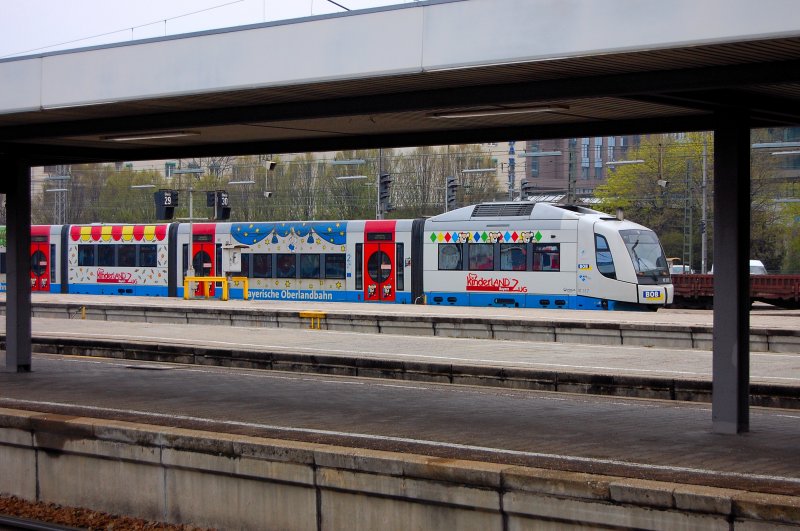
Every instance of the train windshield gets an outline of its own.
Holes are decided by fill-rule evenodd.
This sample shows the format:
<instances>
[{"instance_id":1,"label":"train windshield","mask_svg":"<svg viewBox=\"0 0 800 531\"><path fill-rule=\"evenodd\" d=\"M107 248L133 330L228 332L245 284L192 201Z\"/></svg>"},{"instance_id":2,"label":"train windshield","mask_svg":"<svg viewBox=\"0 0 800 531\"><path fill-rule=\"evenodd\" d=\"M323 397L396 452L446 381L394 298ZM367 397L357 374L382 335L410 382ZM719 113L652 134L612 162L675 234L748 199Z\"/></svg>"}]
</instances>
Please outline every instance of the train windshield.
<instances>
[{"instance_id":1,"label":"train windshield","mask_svg":"<svg viewBox=\"0 0 800 531\"><path fill-rule=\"evenodd\" d=\"M638 276L647 276L655 278L664 276L668 276L668 264L658 239L655 233L651 231L634 229L635 230L623 230L620 233L631 257L636 272Z\"/></svg>"}]
</instances>

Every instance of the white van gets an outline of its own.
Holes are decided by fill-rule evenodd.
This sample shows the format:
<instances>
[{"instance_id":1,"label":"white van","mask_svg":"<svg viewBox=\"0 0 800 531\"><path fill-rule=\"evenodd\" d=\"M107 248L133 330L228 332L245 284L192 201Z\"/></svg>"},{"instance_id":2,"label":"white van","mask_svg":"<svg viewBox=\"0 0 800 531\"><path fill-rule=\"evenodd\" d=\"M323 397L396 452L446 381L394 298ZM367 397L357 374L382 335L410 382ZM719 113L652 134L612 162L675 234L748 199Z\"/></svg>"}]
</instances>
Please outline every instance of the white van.
<instances>
[{"instance_id":1,"label":"white van","mask_svg":"<svg viewBox=\"0 0 800 531\"><path fill-rule=\"evenodd\" d=\"M767 271L763 263L759 260L750 260L749 265L750 275L766 275Z\"/></svg>"},{"instance_id":2,"label":"white van","mask_svg":"<svg viewBox=\"0 0 800 531\"><path fill-rule=\"evenodd\" d=\"M762 261L758 260L749 260L749 271L751 275L764 275L768 274L768 273ZM713 274L714 270L713 264L710 270L709 269L709 274Z\"/></svg>"}]
</instances>

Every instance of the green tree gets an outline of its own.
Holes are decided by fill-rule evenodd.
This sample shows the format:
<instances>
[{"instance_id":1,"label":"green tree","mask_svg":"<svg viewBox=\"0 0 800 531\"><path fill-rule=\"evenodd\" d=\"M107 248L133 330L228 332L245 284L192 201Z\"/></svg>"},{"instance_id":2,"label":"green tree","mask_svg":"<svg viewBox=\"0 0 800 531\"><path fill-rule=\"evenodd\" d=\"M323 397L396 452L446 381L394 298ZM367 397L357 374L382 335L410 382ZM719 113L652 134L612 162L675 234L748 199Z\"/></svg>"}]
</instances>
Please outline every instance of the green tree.
<instances>
[{"instance_id":1,"label":"green tree","mask_svg":"<svg viewBox=\"0 0 800 531\"><path fill-rule=\"evenodd\" d=\"M394 163L396 170L395 188L397 196L396 201L398 217L414 217L435 215L444 211L446 177L455 176L459 184L457 195L459 204L463 206L471 204L494 200L500 192L496 179L497 171L483 171L464 174L464 170L493 168L497 166L488 152L478 145L462 145L458 146L421 147L397 158Z\"/></svg>"},{"instance_id":2,"label":"green tree","mask_svg":"<svg viewBox=\"0 0 800 531\"><path fill-rule=\"evenodd\" d=\"M128 223L138 223L155 222L155 204L153 194L155 190L162 187L163 175L156 170L136 171L126 168L121 171L114 171L106 174L106 179L100 190L99 198L102 210L98 211L99 220L105 222ZM131 188L134 186L152 186L149 188Z\"/></svg>"},{"instance_id":3,"label":"green tree","mask_svg":"<svg viewBox=\"0 0 800 531\"><path fill-rule=\"evenodd\" d=\"M792 202L784 204L781 212L783 219L783 224L786 228L785 235L785 252L781 266L781 272L788 274L800 274L800 203Z\"/></svg>"},{"instance_id":4,"label":"green tree","mask_svg":"<svg viewBox=\"0 0 800 531\"><path fill-rule=\"evenodd\" d=\"M430 216L442 212L443 206L445 160L441 151L445 148L425 147L418 147L410 153L404 154L396 159L393 164L393 178L392 193L394 204L396 208L395 215L402 218L413 218L421 216Z\"/></svg>"},{"instance_id":5,"label":"green tree","mask_svg":"<svg viewBox=\"0 0 800 531\"><path fill-rule=\"evenodd\" d=\"M596 189L595 194L601 201L600 209L610 212L622 207L628 218L651 228L657 232L668 256L684 257L684 242L691 240L693 260L691 266L699 271L702 186L701 187L704 137L707 148L707 188L708 208L705 225L708 231L709 265L713 262L713 185L713 141L710 133L690 133L685 135L656 135L645 137L639 146L629 151L627 159L644 161L638 164L618 165L610 173L606 184ZM751 212L751 257L761 259L770 271L778 271L793 267L793 258L786 259L786 254L796 247L791 211L775 202L784 183L779 177L778 163L769 150L752 150L751 155L750 180ZM754 130L751 135L752 143L774 140L775 131ZM684 227L690 232L684 237Z\"/></svg>"},{"instance_id":6,"label":"green tree","mask_svg":"<svg viewBox=\"0 0 800 531\"><path fill-rule=\"evenodd\" d=\"M639 145L629 150L625 160L642 162L612 165L607 182L595 190L595 196L601 201L600 210L612 213L621 208L625 213L625 217L650 228L658 234L666 253L670 257L686 257L687 263L691 242L692 267L699 270L700 261L702 184L703 146L706 145L707 197L711 198L713 177L712 169L713 143L707 133L691 133L684 135L655 135L644 137ZM707 220L712 218L709 198L706 226L710 243L713 228Z\"/></svg>"},{"instance_id":7,"label":"green tree","mask_svg":"<svg viewBox=\"0 0 800 531\"><path fill-rule=\"evenodd\" d=\"M784 184L779 165L779 157L772 156L773 150L765 149L754 149L751 153L751 257L762 260L769 272L786 271L785 258L792 246L793 223L790 217L792 208L786 209L786 205L775 200L781 198ZM775 130L760 129L753 131L751 136L753 143L762 143L776 140L776 133L785 129Z\"/></svg>"}]
</instances>

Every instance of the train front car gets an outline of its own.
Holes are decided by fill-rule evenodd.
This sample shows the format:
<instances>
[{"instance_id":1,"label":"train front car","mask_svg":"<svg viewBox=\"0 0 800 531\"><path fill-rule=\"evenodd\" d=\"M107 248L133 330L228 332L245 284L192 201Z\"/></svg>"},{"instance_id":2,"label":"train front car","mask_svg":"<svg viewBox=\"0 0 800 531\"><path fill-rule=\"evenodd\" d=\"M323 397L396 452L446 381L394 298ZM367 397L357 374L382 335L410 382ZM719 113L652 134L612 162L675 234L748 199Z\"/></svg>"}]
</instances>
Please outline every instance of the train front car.
<instances>
[{"instance_id":1,"label":"train front car","mask_svg":"<svg viewBox=\"0 0 800 531\"><path fill-rule=\"evenodd\" d=\"M672 290L664 256L656 235L644 227L580 206L525 202L480 204L455 210L426 220L423 235L424 290L427 304L439 305L501 306L558 309L635 309L656 308L672 301Z\"/></svg>"},{"instance_id":2,"label":"train front car","mask_svg":"<svg viewBox=\"0 0 800 531\"><path fill-rule=\"evenodd\" d=\"M665 255L656 234L645 227L629 221L623 221L592 210L593 214L586 214L579 224L579 234L578 295L585 306L619 310L654 310L672 302L674 292Z\"/></svg>"}]
</instances>

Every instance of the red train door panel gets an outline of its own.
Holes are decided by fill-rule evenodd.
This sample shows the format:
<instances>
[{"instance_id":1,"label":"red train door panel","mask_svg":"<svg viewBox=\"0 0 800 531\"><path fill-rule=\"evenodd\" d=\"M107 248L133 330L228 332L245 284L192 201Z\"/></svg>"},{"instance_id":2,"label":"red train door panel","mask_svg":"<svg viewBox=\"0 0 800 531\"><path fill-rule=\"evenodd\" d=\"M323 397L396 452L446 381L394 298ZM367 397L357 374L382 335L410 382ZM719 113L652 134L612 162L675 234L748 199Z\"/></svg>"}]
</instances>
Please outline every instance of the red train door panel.
<instances>
[{"instance_id":1,"label":"red train door panel","mask_svg":"<svg viewBox=\"0 0 800 531\"><path fill-rule=\"evenodd\" d=\"M50 252L49 245L49 237L46 235L32 234L30 248L30 269L31 291L49 291L50 266L49 261Z\"/></svg>"},{"instance_id":2,"label":"red train door panel","mask_svg":"<svg viewBox=\"0 0 800 531\"><path fill-rule=\"evenodd\" d=\"M215 272L215 225L211 224L193 224L193 243L192 250L193 256L192 260L195 276L214 276ZM204 289L202 283L198 283L194 294L199 297L204 296ZM209 289L209 295L214 295L214 284L210 284Z\"/></svg>"},{"instance_id":3,"label":"red train door panel","mask_svg":"<svg viewBox=\"0 0 800 531\"><path fill-rule=\"evenodd\" d=\"M394 238L395 221L368 221L365 228L364 261L365 280L364 285L364 301L394 302L396 297L396 267L395 260L396 256Z\"/></svg>"}]
</instances>

